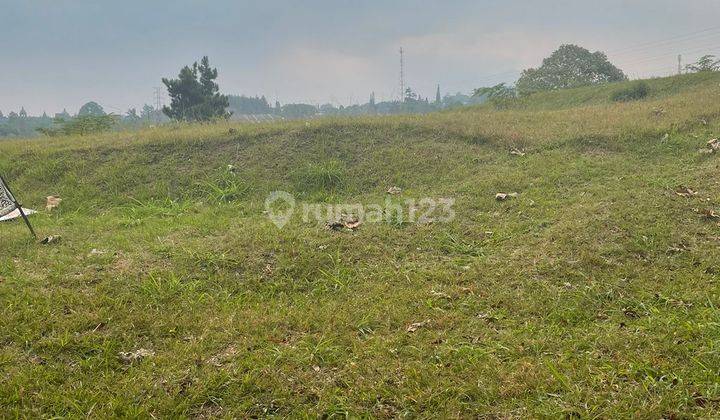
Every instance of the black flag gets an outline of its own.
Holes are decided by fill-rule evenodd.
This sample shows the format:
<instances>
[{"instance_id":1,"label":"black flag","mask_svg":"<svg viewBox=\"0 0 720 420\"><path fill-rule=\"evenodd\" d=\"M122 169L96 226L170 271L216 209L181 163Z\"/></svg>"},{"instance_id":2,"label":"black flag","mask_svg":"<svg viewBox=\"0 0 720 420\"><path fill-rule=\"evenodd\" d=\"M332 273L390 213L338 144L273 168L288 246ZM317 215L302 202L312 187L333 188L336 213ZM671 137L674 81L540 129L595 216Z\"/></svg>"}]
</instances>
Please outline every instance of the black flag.
<instances>
[{"instance_id":1,"label":"black flag","mask_svg":"<svg viewBox=\"0 0 720 420\"><path fill-rule=\"evenodd\" d=\"M0 175L0 217L6 216L16 210L19 212L33 236L37 237L26 215L23 210L21 204L16 199L3 177Z\"/></svg>"}]
</instances>

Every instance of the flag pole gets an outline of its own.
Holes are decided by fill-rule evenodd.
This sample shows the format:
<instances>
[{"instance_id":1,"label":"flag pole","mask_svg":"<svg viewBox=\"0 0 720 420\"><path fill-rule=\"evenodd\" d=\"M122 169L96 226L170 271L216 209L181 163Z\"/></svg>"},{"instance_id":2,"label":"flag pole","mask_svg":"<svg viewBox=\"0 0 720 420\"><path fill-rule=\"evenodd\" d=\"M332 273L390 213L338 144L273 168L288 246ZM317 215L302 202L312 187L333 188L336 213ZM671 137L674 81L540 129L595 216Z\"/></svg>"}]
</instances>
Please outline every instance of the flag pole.
<instances>
[{"instance_id":1,"label":"flag pole","mask_svg":"<svg viewBox=\"0 0 720 420\"><path fill-rule=\"evenodd\" d=\"M12 199L14 204L19 212L24 221L33 237L33 238L37 239L37 236L27 216L23 210L22 205L18 202L4 178L0 174L0 181L9 194Z\"/></svg>"}]
</instances>

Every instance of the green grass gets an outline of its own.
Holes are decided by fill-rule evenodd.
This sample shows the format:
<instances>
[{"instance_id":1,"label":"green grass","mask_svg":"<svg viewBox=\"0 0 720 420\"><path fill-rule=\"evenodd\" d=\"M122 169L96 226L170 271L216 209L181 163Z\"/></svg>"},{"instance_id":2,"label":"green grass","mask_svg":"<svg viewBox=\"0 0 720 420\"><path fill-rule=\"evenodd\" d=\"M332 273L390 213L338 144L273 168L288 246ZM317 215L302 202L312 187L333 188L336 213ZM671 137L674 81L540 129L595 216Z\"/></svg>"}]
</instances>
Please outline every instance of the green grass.
<instances>
[{"instance_id":1,"label":"green grass","mask_svg":"<svg viewBox=\"0 0 720 420\"><path fill-rule=\"evenodd\" d=\"M328 120L255 126L226 124L169 127L94 136L0 142L0 170L28 207L43 208L45 195L62 195L60 209L31 218L42 235L62 235L62 242L45 247L32 242L21 223L0 224L0 412L9 417L247 417L251 416L496 417L715 417L720 415L720 297L719 293L720 227L694 210L720 209L719 156L697 153L720 129L718 77L652 80L646 100L614 104L608 99L615 86L550 93L521 109L496 111L487 107L423 116ZM454 197L456 218L450 223L366 223L354 232L330 232L321 221L303 222L298 214L281 230L264 215L264 200L271 191L284 190L307 202L381 204L392 185L404 190L391 200ZM117 354L142 349L155 353L126 365ZM681 184L700 192L686 199L673 192ZM498 203L496 192L519 192L518 198ZM512 146L527 152L524 158L510 155ZM412 323L423 323L413 334L406 330Z\"/></svg>"},{"instance_id":2,"label":"green grass","mask_svg":"<svg viewBox=\"0 0 720 420\"><path fill-rule=\"evenodd\" d=\"M611 103L613 94L620 90L630 88L636 85L636 80L623 82L611 83L601 86L592 86L554 91L540 92L513 102L503 102L504 106L519 109L541 110L548 109L563 109ZM717 86L720 82L720 72L702 72L670 77L657 78L644 81L649 89L647 98L654 99L666 98L679 94L686 94L692 92L701 92L709 87Z\"/></svg>"}]
</instances>

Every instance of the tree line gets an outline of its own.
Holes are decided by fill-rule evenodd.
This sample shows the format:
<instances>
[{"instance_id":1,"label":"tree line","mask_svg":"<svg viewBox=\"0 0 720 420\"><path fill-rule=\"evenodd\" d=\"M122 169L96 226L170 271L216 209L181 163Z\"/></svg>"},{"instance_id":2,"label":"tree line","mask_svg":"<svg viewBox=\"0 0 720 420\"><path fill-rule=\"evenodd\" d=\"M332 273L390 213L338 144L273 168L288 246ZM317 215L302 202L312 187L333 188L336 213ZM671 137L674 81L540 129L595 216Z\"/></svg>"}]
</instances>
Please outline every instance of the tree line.
<instances>
[{"instance_id":1,"label":"tree line","mask_svg":"<svg viewBox=\"0 0 720 420\"><path fill-rule=\"evenodd\" d=\"M567 44L561 46L542 62L540 67L525 69L513 86L503 83L494 86L477 88L469 96L462 93L441 95L439 85L434 99L420 96L411 88L407 88L401 100L377 102L373 93L366 103L347 106L328 104L316 105L301 103L280 104L277 100L272 106L264 96L223 95L217 83L218 70L212 67L207 56L196 62L181 69L177 78L162 78L170 99L170 104L159 109L146 104L139 112L132 107L123 115L107 114L102 106L93 101L84 104L74 116L65 111L50 117L45 113L39 117L28 116L24 108L17 112L10 112L6 117L0 110L0 137L26 137L39 133L51 136L63 134L86 134L116 128L137 127L171 121L200 122L246 115L271 115L285 119L309 118L328 115L336 116L383 115L429 112L490 101L498 105L540 92L623 81L628 79L624 72L609 61L605 53L599 51L593 52L577 45ZM685 67L686 72L711 72L720 70L720 61L711 55L705 55L696 62ZM647 87L641 83L614 94L611 99L621 101L639 99L647 95Z\"/></svg>"}]
</instances>

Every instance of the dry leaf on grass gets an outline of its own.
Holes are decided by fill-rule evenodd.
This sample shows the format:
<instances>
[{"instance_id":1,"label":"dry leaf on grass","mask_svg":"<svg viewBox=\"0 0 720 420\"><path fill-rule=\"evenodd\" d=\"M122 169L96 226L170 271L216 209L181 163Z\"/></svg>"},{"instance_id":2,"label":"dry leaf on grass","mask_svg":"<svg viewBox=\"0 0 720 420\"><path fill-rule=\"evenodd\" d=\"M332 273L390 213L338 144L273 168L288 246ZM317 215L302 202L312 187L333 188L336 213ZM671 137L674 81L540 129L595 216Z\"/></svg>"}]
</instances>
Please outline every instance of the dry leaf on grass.
<instances>
[{"instance_id":1,"label":"dry leaf on grass","mask_svg":"<svg viewBox=\"0 0 720 420\"><path fill-rule=\"evenodd\" d=\"M698 212L704 216L709 219L714 219L712 220L720 219L720 215L717 214L714 210L710 209L705 209L703 210Z\"/></svg>"},{"instance_id":2,"label":"dry leaf on grass","mask_svg":"<svg viewBox=\"0 0 720 420\"><path fill-rule=\"evenodd\" d=\"M435 297L439 298L448 299L452 299L452 298L449 294L441 292L435 291L436 290L431 290L430 294Z\"/></svg>"},{"instance_id":3,"label":"dry leaf on grass","mask_svg":"<svg viewBox=\"0 0 720 420\"><path fill-rule=\"evenodd\" d=\"M222 353L216 355L207 360L207 364L217 367L220 367L238 353L236 347L231 345L225 349Z\"/></svg>"},{"instance_id":4,"label":"dry leaf on grass","mask_svg":"<svg viewBox=\"0 0 720 420\"><path fill-rule=\"evenodd\" d=\"M720 150L720 141L716 138L709 140L706 144L706 148L700 150L701 153L710 154L711 154L719 150Z\"/></svg>"},{"instance_id":5,"label":"dry leaf on grass","mask_svg":"<svg viewBox=\"0 0 720 420\"><path fill-rule=\"evenodd\" d=\"M497 193L494 198L498 201L505 201L511 198L515 198L519 195L516 191L511 193Z\"/></svg>"},{"instance_id":6,"label":"dry leaf on grass","mask_svg":"<svg viewBox=\"0 0 720 420\"><path fill-rule=\"evenodd\" d=\"M526 155L526 153L518 149L519 148L512 147L510 150L510 154L516 156L522 157Z\"/></svg>"},{"instance_id":7,"label":"dry leaf on grass","mask_svg":"<svg viewBox=\"0 0 720 420\"><path fill-rule=\"evenodd\" d=\"M654 116L659 117L663 116L666 112L663 108L654 108L652 112Z\"/></svg>"},{"instance_id":8,"label":"dry leaf on grass","mask_svg":"<svg viewBox=\"0 0 720 420\"><path fill-rule=\"evenodd\" d=\"M387 191L386 190L387 194L396 195L401 193L402 191L402 189L396 186L392 186L394 187L390 187Z\"/></svg>"},{"instance_id":9,"label":"dry leaf on grass","mask_svg":"<svg viewBox=\"0 0 720 420\"><path fill-rule=\"evenodd\" d=\"M356 230L362 223L356 216L344 214L338 219L333 221L326 222L326 226L328 229L340 231L346 229L352 231Z\"/></svg>"},{"instance_id":10,"label":"dry leaf on grass","mask_svg":"<svg viewBox=\"0 0 720 420\"><path fill-rule=\"evenodd\" d=\"M124 363L129 364L139 361L147 357L151 357L155 355L155 352L147 349L140 348L140 349L130 352L119 352L118 355L119 359Z\"/></svg>"},{"instance_id":11,"label":"dry leaf on grass","mask_svg":"<svg viewBox=\"0 0 720 420\"><path fill-rule=\"evenodd\" d=\"M46 198L46 211L50 211L58 207L63 199L58 196L49 196L47 197Z\"/></svg>"},{"instance_id":12,"label":"dry leaf on grass","mask_svg":"<svg viewBox=\"0 0 720 420\"><path fill-rule=\"evenodd\" d=\"M694 196L698 194L697 191L695 191L687 187L683 186L678 186L675 191L675 194L679 196L688 198Z\"/></svg>"},{"instance_id":13,"label":"dry leaf on grass","mask_svg":"<svg viewBox=\"0 0 720 420\"><path fill-rule=\"evenodd\" d=\"M430 320L426 320L424 321L418 322L410 324L407 328L406 331L410 333L414 333L415 332L419 329L423 327L424 327L430 323Z\"/></svg>"}]
</instances>

